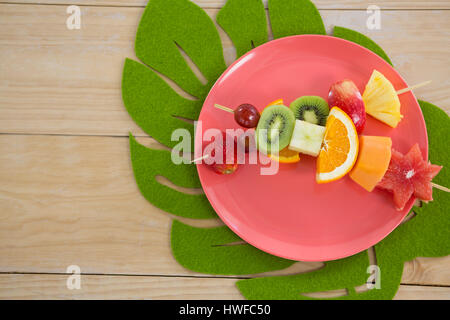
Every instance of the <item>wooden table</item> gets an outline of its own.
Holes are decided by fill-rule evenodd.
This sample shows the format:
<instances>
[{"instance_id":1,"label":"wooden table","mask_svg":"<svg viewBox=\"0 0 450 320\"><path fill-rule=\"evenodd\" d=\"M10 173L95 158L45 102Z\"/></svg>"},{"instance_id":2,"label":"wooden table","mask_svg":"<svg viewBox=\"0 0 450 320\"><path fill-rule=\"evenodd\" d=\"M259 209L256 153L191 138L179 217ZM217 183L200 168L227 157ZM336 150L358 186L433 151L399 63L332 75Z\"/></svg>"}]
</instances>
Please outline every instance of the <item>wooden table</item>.
<instances>
[{"instance_id":1,"label":"wooden table","mask_svg":"<svg viewBox=\"0 0 450 320\"><path fill-rule=\"evenodd\" d=\"M160 147L154 140L146 136L129 117L122 103L120 85L124 57L135 57L133 50L135 34L147 0L0 0L0 298L70 298L241 299L241 295L235 287L236 278L199 274L186 270L175 261L171 253L169 238L170 225L173 217L154 207L140 195L133 176L129 156L128 133L133 132L147 146ZM349 27L368 35L384 48L401 74L412 84L430 79L434 82L426 88L417 90L418 96L450 112L449 52L450 4L448 0L427 1L423 0L377 0L382 10L382 30L368 30L366 26L366 8L373 1L359 0L315 0L329 31L333 25ZM439 258L418 258L405 264L401 287L396 295L397 299L450 299L450 256ZM65 23L67 18L66 9L69 4L79 4L82 13L80 30L68 30ZM66 286L68 265L79 265L82 273L80 290L68 290ZM226 0L196 0L213 19ZM298 262L288 269L274 274L288 274L315 269L323 264ZM235 60L235 52L228 37L221 31L227 64ZM204 222L181 219L186 223L198 226L216 226L220 221Z\"/></svg>"}]
</instances>

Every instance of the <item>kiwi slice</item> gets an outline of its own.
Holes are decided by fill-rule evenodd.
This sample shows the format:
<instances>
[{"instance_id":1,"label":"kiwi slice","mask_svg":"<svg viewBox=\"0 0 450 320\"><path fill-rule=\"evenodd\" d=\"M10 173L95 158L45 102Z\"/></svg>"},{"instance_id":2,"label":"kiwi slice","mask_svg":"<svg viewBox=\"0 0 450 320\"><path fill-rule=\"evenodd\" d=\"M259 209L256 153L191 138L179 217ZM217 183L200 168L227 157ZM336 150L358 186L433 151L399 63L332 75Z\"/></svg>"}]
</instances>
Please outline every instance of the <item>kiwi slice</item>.
<instances>
[{"instance_id":1,"label":"kiwi slice","mask_svg":"<svg viewBox=\"0 0 450 320\"><path fill-rule=\"evenodd\" d=\"M283 149L289 145L292 134L295 124L295 117L292 111L287 106L281 105L274 105L264 109L261 115L256 131L257 142L259 150L267 154L277 152Z\"/></svg>"},{"instance_id":2,"label":"kiwi slice","mask_svg":"<svg viewBox=\"0 0 450 320\"><path fill-rule=\"evenodd\" d=\"M291 103L290 108L294 114L296 119L305 121L314 124L324 126L326 125L326 121L329 113L329 107L327 102L322 98L318 96L304 96L297 99Z\"/></svg>"}]
</instances>

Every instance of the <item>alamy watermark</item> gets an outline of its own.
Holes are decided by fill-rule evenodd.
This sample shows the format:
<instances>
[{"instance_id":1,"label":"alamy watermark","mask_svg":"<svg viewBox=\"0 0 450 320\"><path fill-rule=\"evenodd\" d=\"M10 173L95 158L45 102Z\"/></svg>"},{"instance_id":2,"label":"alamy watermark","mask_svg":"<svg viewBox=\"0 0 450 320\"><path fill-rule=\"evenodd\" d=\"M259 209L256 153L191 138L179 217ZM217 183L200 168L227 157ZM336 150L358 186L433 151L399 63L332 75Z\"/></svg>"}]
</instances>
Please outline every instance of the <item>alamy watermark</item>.
<instances>
[{"instance_id":1,"label":"alamy watermark","mask_svg":"<svg viewBox=\"0 0 450 320\"><path fill-rule=\"evenodd\" d=\"M70 15L67 19L66 22L66 26L69 30L80 29L81 27L81 11L79 6L75 5L67 6L66 13Z\"/></svg>"},{"instance_id":2,"label":"alamy watermark","mask_svg":"<svg viewBox=\"0 0 450 320\"><path fill-rule=\"evenodd\" d=\"M67 267L66 272L66 273L71 274L67 279L66 282L67 289L72 290L80 290L81 288L81 268L77 265L71 265Z\"/></svg>"},{"instance_id":3,"label":"alamy watermark","mask_svg":"<svg viewBox=\"0 0 450 320\"><path fill-rule=\"evenodd\" d=\"M370 275L367 281L366 285L369 290L372 289L381 289L381 273L380 269L378 265L370 265L367 269L367 273L371 274Z\"/></svg>"},{"instance_id":4,"label":"alamy watermark","mask_svg":"<svg viewBox=\"0 0 450 320\"><path fill-rule=\"evenodd\" d=\"M369 30L380 30L381 28L381 10L379 6L375 5L370 5L367 9L366 11L369 16L368 17L366 21L366 25Z\"/></svg>"}]
</instances>

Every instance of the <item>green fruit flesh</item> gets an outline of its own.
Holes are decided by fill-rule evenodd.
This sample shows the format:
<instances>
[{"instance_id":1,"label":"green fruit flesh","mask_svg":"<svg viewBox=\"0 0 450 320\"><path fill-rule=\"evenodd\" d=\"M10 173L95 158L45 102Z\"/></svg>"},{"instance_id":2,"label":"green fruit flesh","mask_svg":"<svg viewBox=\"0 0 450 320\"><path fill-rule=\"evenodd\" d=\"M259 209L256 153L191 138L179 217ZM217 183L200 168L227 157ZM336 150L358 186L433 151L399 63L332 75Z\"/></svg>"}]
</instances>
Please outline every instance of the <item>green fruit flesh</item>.
<instances>
[{"instance_id":1,"label":"green fruit flesh","mask_svg":"<svg viewBox=\"0 0 450 320\"><path fill-rule=\"evenodd\" d=\"M265 153L272 153L278 152L288 146L291 138L295 123L295 116L289 108L283 105L275 105L264 109L258 124L256 131L256 135L259 149Z\"/></svg>"},{"instance_id":2,"label":"green fruit flesh","mask_svg":"<svg viewBox=\"0 0 450 320\"><path fill-rule=\"evenodd\" d=\"M319 119L317 117L314 111L309 110L304 112L304 119L305 121L313 124L317 124L319 123Z\"/></svg>"},{"instance_id":3,"label":"green fruit flesh","mask_svg":"<svg viewBox=\"0 0 450 320\"><path fill-rule=\"evenodd\" d=\"M325 126L326 122L329 112L329 107L327 102L323 98L316 96L304 96L297 99L291 103L290 108L294 114L296 119L323 126Z\"/></svg>"}]
</instances>

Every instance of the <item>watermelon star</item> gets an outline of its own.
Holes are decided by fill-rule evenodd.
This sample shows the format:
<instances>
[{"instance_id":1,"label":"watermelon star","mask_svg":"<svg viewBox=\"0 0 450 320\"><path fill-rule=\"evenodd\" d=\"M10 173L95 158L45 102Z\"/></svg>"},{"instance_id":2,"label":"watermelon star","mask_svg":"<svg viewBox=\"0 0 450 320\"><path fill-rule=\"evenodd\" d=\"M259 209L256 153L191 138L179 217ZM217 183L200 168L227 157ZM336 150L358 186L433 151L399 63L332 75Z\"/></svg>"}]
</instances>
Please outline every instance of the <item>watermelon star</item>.
<instances>
[{"instance_id":1,"label":"watermelon star","mask_svg":"<svg viewBox=\"0 0 450 320\"><path fill-rule=\"evenodd\" d=\"M405 156L392 148L392 155L388 169L382 180L378 183L377 187L384 189L393 193L394 202L397 210L402 210L412 195L421 200L428 201L432 201L432 188L431 181L439 172L443 166L434 165L424 160L418 144L415 144Z\"/></svg>"}]
</instances>

